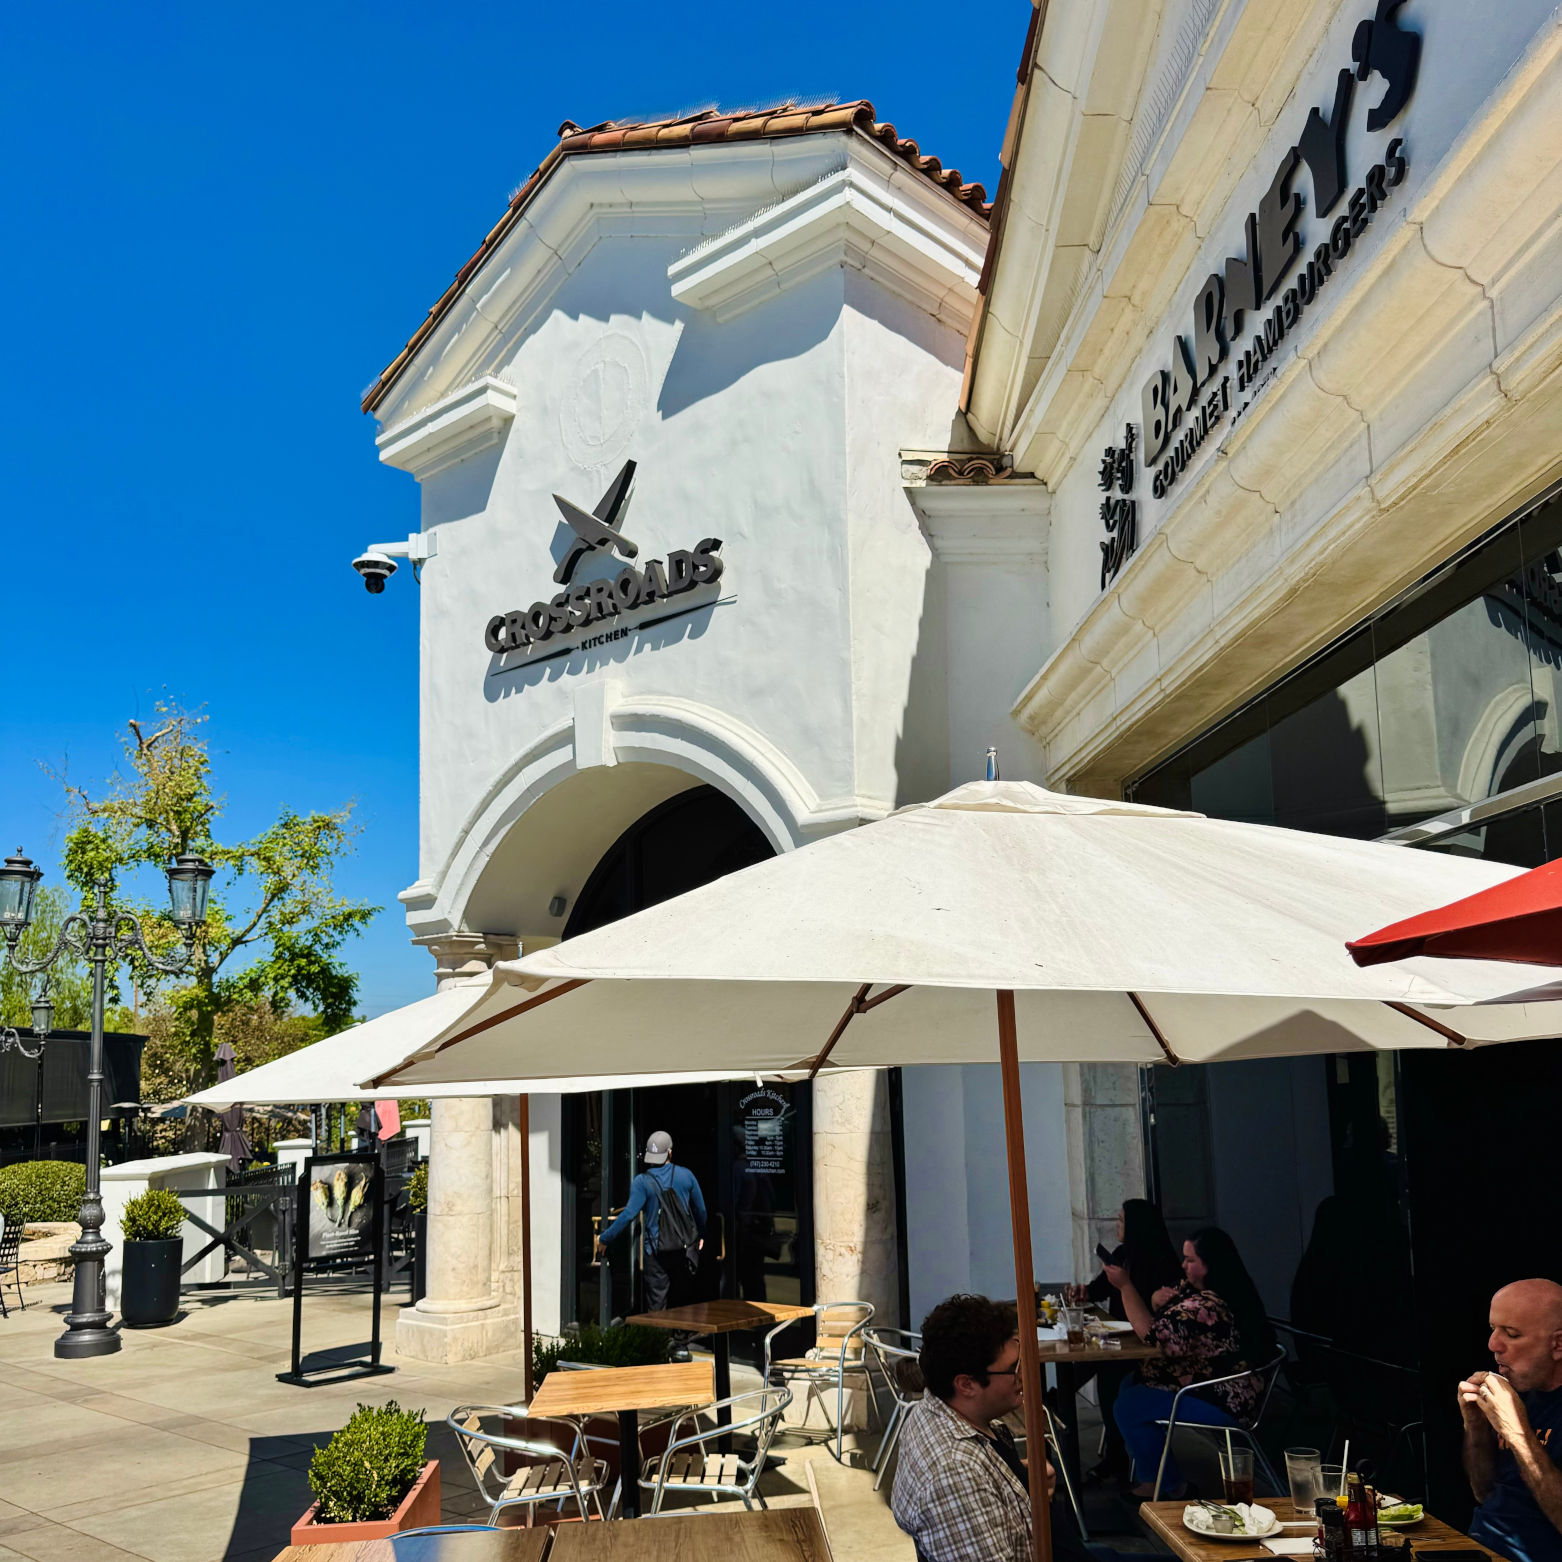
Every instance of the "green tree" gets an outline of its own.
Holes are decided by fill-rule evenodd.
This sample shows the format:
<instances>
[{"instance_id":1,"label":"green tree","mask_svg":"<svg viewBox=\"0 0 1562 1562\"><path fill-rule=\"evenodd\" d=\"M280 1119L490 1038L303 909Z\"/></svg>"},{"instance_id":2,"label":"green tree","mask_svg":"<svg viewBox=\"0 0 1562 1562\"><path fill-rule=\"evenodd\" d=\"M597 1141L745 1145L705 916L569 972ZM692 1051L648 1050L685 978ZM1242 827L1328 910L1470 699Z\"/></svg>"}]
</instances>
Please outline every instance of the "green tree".
<instances>
[{"instance_id":1,"label":"green tree","mask_svg":"<svg viewBox=\"0 0 1562 1562\"><path fill-rule=\"evenodd\" d=\"M132 719L124 745L125 765L101 792L67 784L71 821L64 852L65 877L86 898L101 878L113 885L113 905L141 916L149 944L161 955L177 949L180 937L168 914L163 872L177 854L195 851L218 868L191 966L175 978L162 976L133 956L130 975L142 991L157 994L172 1013L178 1043L195 1086L211 1082L219 1018L264 1002L279 1016L298 1003L312 1011L324 1036L352 1021L357 977L342 960L342 946L371 920L379 908L337 895L332 880L339 862L353 847L352 804L330 812L299 813L285 807L273 823L248 839L224 843L213 834L225 800L214 793L203 715L171 702L158 704L152 731ZM159 897L137 900L131 880L151 881L155 873Z\"/></svg>"},{"instance_id":2,"label":"green tree","mask_svg":"<svg viewBox=\"0 0 1562 1562\"><path fill-rule=\"evenodd\" d=\"M67 952L46 976L55 1005L53 1024L56 1029L86 1029L90 1025L91 981L86 963ZM61 887L41 884L35 896L33 919L19 940L18 954L26 960L38 960L53 950L67 913L68 897ZM43 989L44 975L22 975L9 960L0 965L0 1026L31 1027L31 1001Z\"/></svg>"}]
</instances>

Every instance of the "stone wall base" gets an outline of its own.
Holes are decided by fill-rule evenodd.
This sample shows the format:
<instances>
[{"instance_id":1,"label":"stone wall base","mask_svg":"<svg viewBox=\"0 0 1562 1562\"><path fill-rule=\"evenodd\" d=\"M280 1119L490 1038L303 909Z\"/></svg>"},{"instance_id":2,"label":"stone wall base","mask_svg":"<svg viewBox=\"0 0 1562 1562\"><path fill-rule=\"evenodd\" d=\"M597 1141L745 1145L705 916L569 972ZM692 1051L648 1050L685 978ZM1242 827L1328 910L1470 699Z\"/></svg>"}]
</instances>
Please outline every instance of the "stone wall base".
<instances>
[{"instance_id":1,"label":"stone wall base","mask_svg":"<svg viewBox=\"0 0 1562 1562\"><path fill-rule=\"evenodd\" d=\"M522 1348L521 1312L507 1302L496 1300L491 1306L458 1312L423 1311L421 1306L403 1309L397 1319L395 1352L405 1358L439 1364L455 1364Z\"/></svg>"}]
</instances>

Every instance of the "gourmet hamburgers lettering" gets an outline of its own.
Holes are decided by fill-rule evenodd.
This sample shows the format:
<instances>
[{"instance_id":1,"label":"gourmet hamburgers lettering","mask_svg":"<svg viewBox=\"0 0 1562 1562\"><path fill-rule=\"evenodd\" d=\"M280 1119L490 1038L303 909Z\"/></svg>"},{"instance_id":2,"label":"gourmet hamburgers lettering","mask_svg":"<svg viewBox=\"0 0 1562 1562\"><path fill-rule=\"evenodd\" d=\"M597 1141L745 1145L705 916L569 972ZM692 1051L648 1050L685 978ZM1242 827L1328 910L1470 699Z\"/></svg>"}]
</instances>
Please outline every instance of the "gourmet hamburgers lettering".
<instances>
[{"instance_id":1,"label":"gourmet hamburgers lettering","mask_svg":"<svg viewBox=\"0 0 1562 1562\"><path fill-rule=\"evenodd\" d=\"M1233 410L1234 398L1264 379L1263 366L1319 294L1392 189L1404 180L1407 169L1403 138L1394 138L1358 187L1350 191L1346 168L1346 138L1356 85L1376 73L1387 85L1382 97L1368 111L1366 125L1371 133L1386 128L1408 104L1418 72L1421 37L1402 28L1395 15L1405 0L1378 0L1373 17L1360 22L1352 42L1353 66L1340 69L1328 110L1312 107L1298 141L1284 152L1257 210L1245 216L1242 249L1207 277L1194 302L1190 334L1173 337L1170 366L1157 369L1142 387L1142 453L1155 498L1163 497L1209 432ZM1316 216L1325 218L1345 199L1345 207L1322 240L1308 249L1303 240L1303 200L1292 184L1303 164L1309 173ZM1233 353L1238 354L1234 389L1227 374L1217 386L1210 383Z\"/></svg>"}]
</instances>

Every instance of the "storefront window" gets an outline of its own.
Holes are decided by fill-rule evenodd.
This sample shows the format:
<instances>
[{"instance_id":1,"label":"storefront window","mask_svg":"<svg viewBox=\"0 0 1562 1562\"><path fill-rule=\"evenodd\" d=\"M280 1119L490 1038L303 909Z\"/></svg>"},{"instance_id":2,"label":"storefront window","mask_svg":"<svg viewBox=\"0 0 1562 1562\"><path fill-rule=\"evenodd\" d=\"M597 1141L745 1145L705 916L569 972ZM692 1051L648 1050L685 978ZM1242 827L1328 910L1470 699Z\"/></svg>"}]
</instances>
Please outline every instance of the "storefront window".
<instances>
[{"instance_id":1,"label":"storefront window","mask_svg":"<svg viewBox=\"0 0 1562 1562\"><path fill-rule=\"evenodd\" d=\"M1192 808L1216 816L1369 839L1495 797L1562 769L1562 501L1555 499L1497 530L1324 653L1129 788L1139 801ZM1532 817L1493 819L1438 847L1525 865L1562 852L1562 837L1548 837L1547 821L1537 809Z\"/></svg>"}]
</instances>

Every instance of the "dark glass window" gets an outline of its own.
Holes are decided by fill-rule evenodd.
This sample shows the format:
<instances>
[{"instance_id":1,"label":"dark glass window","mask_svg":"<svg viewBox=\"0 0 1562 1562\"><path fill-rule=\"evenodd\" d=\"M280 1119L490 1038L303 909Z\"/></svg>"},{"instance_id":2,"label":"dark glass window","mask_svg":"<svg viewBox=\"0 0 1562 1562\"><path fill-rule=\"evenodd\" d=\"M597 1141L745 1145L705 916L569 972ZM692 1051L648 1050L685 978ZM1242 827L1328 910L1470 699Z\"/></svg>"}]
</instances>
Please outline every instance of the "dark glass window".
<instances>
[{"instance_id":1,"label":"dark glass window","mask_svg":"<svg viewBox=\"0 0 1562 1562\"><path fill-rule=\"evenodd\" d=\"M1562 498L1504 525L1243 709L1130 786L1130 795L1144 802L1197 808L1212 815L1363 838L1376 836L1488 798L1562 769ZM1546 820L1534 815L1492 821L1438 847L1523 864L1548 858Z\"/></svg>"}]
</instances>

